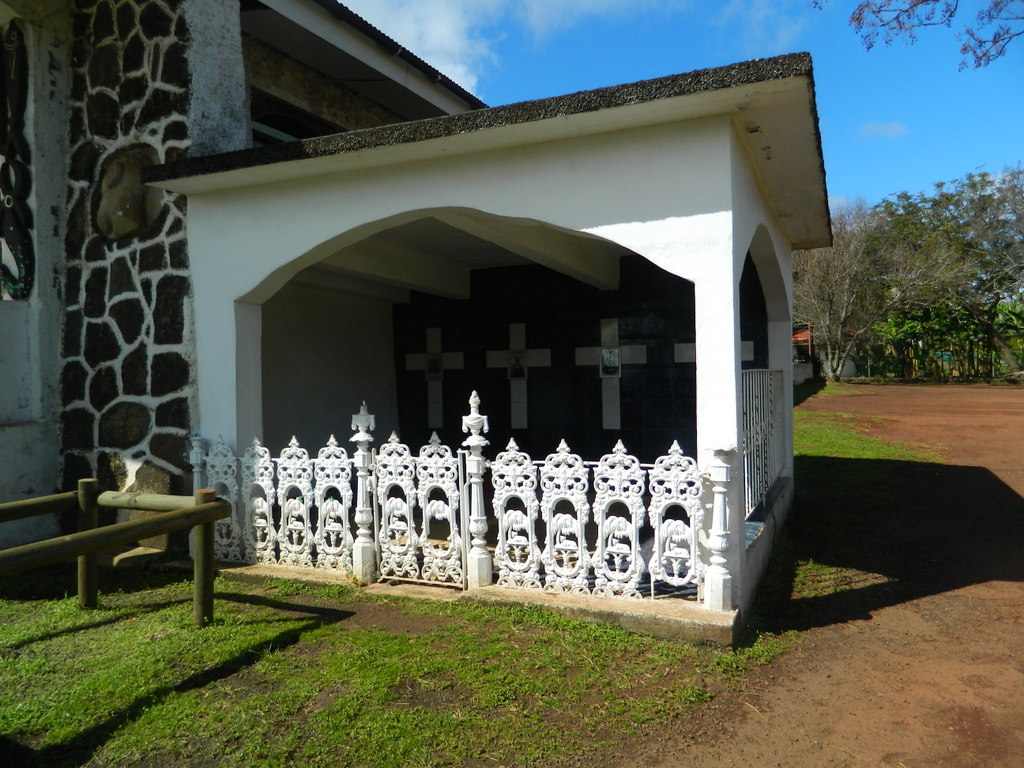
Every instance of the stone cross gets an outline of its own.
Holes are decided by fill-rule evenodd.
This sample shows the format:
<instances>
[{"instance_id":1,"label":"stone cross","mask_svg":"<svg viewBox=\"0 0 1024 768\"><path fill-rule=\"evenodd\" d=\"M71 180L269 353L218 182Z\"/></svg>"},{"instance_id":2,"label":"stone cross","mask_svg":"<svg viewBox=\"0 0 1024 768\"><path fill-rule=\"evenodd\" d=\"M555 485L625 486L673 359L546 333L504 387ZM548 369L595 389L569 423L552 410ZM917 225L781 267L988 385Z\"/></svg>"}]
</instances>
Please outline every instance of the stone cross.
<instances>
[{"instance_id":1,"label":"stone cross","mask_svg":"<svg viewBox=\"0 0 1024 768\"><path fill-rule=\"evenodd\" d=\"M617 430L621 428L620 389L621 366L629 364L645 364L647 360L645 345L619 346L619 335L618 318L605 318L600 320L600 347L575 348L575 361L577 366L597 365L602 385L602 416L603 428L607 430Z\"/></svg>"},{"instance_id":2,"label":"stone cross","mask_svg":"<svg viewBox=\"0 0 1024 768\"><path fill-rule=\"evenodd\" d=\"M428 428L440 428L444 427L443 416L443 375L445 370L462 370L464 366L463 352L442 352L441 328L427 328L426 333L426 353L411 353L406 355L406 370L424 370L427 386Z\"/></svg>"},{"instance_id":3,"label":"stone cross","mask_svg":"<svg viewBox=\"0 0 1024 768\"><path fill-rule=\"evenodd\" d=\"M509 349L499 351L486 351L486 363L488 368L507 368L511 401L510 426L514 429L525 429L528 425L527 398L527 377L529 367L551 367L551 349L527 349L526 340L526 323L514 323L509 325Z\"/></svg>"},{"instance_id":4,"label":"stone cross","mask_svg":"<svg viewBox=\"0 0 1024 768\"><path fill-rule=\"evenodd\" d=\"M696 363L696 343L675 343L673 347L675 363Z\"/></svg>"}]
</instances>

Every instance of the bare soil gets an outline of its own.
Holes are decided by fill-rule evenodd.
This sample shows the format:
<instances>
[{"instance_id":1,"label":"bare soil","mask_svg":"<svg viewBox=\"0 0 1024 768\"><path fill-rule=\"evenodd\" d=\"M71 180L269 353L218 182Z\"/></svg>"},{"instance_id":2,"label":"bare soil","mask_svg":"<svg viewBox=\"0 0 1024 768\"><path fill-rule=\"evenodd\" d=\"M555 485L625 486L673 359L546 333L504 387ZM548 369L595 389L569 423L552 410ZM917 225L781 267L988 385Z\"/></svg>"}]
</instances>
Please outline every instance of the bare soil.
<instances>
[{"instance_id":1,"label":"bare soil","mask_svg":"<svg viewBox=\"0 0 1024 768\"><path fill-rule=\"evenodd\" d=\"M848 590L795 602L809 604L777 619L774 629L804 629L795 649L772 662L744 689L723 694L679 723L677 732L650 735L587 762L591 767L700 765L805 768L831 766L905 768L1020 768L1024 763L1024 393L1020 387L860 385L845 396L811 397L799 409L858 414L866 432L888 440L930 446L943 458L941 464L836 460L838 471L869 476L887 503L859 506L845 494L834 503L865 521L834 565L865 574ZM807 519L795 518L790 524L808 526Z\"/></svg>"}]
</instances>

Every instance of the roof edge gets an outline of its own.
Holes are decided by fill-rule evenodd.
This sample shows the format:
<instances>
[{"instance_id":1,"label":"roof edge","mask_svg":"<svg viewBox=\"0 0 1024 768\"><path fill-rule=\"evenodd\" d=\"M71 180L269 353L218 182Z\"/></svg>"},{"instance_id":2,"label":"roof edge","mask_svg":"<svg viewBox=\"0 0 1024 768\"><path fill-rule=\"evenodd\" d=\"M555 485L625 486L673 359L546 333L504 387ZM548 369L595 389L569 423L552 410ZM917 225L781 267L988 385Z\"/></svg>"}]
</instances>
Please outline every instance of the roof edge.
<instances>
[{"instance_id":1,"label":"roof edge","mask_svg":"<svg viewBox=\"0 0 1024 768\"><path fill-rule=\"evenodd\" d=\"M388 125L322 137L177 161L144 169L143 182L155 183L304 159L312 159L381 147L423 141L460 134L638 104L676 97L796 77L813 78L810 53L801 52L630 83L444 116ZM312 0L320 5L332 0Z\"/></svg>"},{"instance_id":2,"label":"roof edge","mask_svg":"<svg viewBox=\"0 0 1024 768\"><path fill-rule=\"evenodd\" d=\"M464 101L473 109L488 108L487 104L421 58L337 0L308 0L388 50L392 55L413 66L434 83L443 87Z\"/></svg>"}]
</instances>

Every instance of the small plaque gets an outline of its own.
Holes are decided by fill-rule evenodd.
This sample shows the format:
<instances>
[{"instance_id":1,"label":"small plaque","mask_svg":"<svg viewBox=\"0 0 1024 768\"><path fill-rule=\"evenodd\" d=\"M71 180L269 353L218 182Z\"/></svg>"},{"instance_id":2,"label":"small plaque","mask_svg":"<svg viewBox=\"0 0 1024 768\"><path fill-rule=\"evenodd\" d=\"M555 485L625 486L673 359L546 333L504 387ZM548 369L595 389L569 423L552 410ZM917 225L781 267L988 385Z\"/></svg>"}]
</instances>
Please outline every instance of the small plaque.
<instances>
[{"instance_id":1,"label":"small plaque","mask_svg":"<svg viewBox=\"0 0 1024 768\"><path fill-rule=\"evenodd\" d=\"M617 378L621 376L621 366L620 351L619 347L602 347L600 350L600 376L603 378Z\"/></svg>"},{"instance_id":2,"label":"small plaque","mask_svg":"<svg viewBox=\"0 0 1024 768\"><path fill-rule=\"evenodd\" d=\"M527 365L527 355L526 351L510 351L508 354L508 378L511 380L525 380L527 377L528 366Z\"/></svg>"},{"instance_id":3,"label":"small plaque","mask_svg":"<svg viewBox=\"0 0 1024 768\"><path fill-rule=\"evenodd\" d=\"M440 353L429 353L426 355L425 368L426 381L443 381L443 355Z\"/></svg>"}]
</instances>

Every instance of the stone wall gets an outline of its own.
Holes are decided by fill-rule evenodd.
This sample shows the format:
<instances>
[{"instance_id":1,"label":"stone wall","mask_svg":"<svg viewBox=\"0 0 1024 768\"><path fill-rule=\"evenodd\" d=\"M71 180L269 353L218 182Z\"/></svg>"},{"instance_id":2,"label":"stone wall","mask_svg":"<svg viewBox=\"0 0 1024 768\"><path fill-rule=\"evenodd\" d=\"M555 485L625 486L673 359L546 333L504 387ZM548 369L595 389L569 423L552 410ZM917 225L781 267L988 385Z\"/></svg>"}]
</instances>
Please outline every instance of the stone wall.
<instances>
[{"instance_id":1,"label":"stone wall","mask_svg":"<svg viewBox=\"0 0 1024 768\"><path fill-rule=\"evenodd\" d=\"M144 188L137 181L140 166L181 158L189 146L188 26L183 10L187 0L79 0L74 8L69 109L69 152L65 239L65 306L61 371L63 487L72 487L78 477L97 476L103 488L182 493L194 390L189 268L185 236L185 200Z\"/></svg>"}]
</instances>

